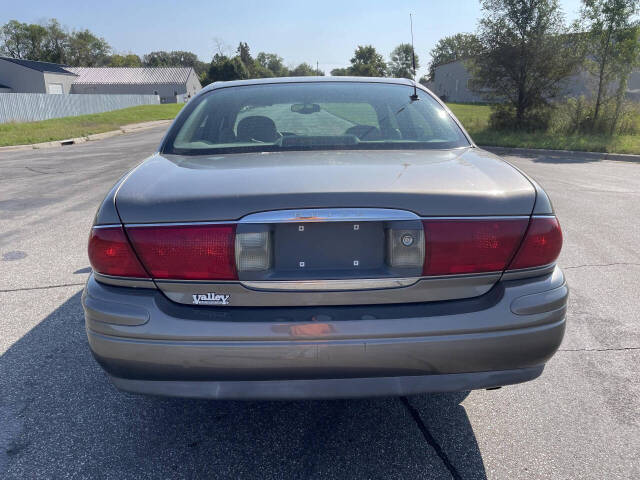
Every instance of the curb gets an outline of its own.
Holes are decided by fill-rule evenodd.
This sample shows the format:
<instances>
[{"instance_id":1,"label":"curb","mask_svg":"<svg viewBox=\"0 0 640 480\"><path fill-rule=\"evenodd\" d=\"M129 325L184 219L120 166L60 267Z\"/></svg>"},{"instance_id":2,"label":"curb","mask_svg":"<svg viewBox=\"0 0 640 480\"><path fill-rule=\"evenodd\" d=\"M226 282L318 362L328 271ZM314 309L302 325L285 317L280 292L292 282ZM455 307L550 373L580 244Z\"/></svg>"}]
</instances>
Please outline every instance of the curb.
<instances>
[{"instance_id":1,"label":"curb","mask_svg":"<svg viewBox=\"0 0 640 480\"><path fill-rule=\"evenodd\" d=\"M623 154L599 152L574 151L566 150L536 149L509 147L502 147L478 145L478 147L496 154L503 155L508 155L512 154L516 155L533 156L550 156L562 158L575 158L599 160L609 160L633 162L640 162L640 155L632 154Z\"/></svg>"},{"instance_id":2,"label":"curb","mask_svg":"<svg viewBox=\"0 0 640 480\"><path fill-rule=\"evenodd\" d=\"M109 131L101 133L93 134L87 136L32 144L9 146L0 147L0 152L5 151L17 151L37 149L52 148L79 144L91 141L95 141L129 133L133 133L169 124L174 120L160 120L158 121L144 122L136 124L130 124L121 126L118 130Z\"/></svg>"}]
</instances>

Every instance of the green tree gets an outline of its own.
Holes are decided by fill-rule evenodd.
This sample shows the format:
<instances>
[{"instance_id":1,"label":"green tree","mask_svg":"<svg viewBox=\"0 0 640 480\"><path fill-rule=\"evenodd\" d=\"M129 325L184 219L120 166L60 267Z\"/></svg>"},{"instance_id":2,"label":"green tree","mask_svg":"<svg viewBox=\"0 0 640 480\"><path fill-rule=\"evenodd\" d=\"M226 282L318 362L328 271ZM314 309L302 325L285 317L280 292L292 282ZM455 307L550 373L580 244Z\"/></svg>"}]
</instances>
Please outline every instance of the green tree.
<instances>
[{"instance_id":1,"label":"green tree","mask_svg":"<svg viewBox=\"0 0 640 480\"><path fill-rule=\"evenodd\" d=\"M259 52L256 57L256 62L264 69L268 70L272 75L276 77L288 76L289 74L288 68L284 65L284 61L282 57L274 53Z\"/></svg>"},{"instance_id":2,"label":"green tree","mask_svg":"<svg viewBox=\"0 0 640 480\"><path fill-rule=\"evenodd\" d=\"M556 97L565 80L575 72L581 60L573 43L574 36L567 35L563 16L556 0L482 0L483 16L480 22L479 37L484 52L471 62L473 76L472 86L490 99L507 101L507 109L494 110L494 119L501 117L500 125L508 125L520 129L541 126L548 116L540 114L550 99Z\"/></svg>"},{"instance_id":3,"label":"green tree","mask_svg":"<svg viewBox=\"0 0 640 480\"><path fill-rule=\"evenodd\" d=\"M587 30L587 43L588 55L586 61L587 70L596 78L595 98L591 125L591 129L598 129L604 105L610 102L615 104L613 114L605 127L610 133L614 132L620 115L629 78L633 68L637 65L640 51L638 20L633 17L638 13L639 5L638 0L583 0L581 15L582 26Z\"/></svg>"},{"instance_id":4,"label":"green tree","mask_svg":"<svg viewBox=\"0 0 640 480\"><path fill-rule=\"evenodd\" d=\"M251 55L249 45L245 42L240 42L236 50L237 55L248 70L254 63L254 61Z\"/></svg>"},{"instance_id":5,"label":"green tree","mask_svg":"<svg viewBox=\"0 0 640 480\"><path fill-rule=\"evenodd\" d=\"M88 30L74 31L69 37L69 47L67 57L67 63L72 66L101 66L108 63L108 58L111 48L105 39L96 36Z\"/></svg>"},{"instance_id":6,"label":"green tree","mask_svg":"<svg viewBox=\"0 0 640 480\"><path fill-rule=\"evenodd\" d=\"M351 75L350 70L348 67L346 68L338 68L334 69L330 72L332 76L347 76Z\"/></svg>"},{"instance_id":7,"label":"green tree","mask_svg":"<svg viewBox=\"0 0 640 480\"><path fill-rule=\"evenodd\" d=\"M67 32L59 23L56 19L50 19L44 26L46 33L44 41L44 56L48 62L64 64L67 62L67 57L69 46L69 36Z\"/></svg>"},{"instance_id":8,"label":"green tree","mask_svg":"<svg viewBox=\"0 0 640 480\"><path fill-rule=\"evenodd\" d=\"M27 54L26 37L26 33L25 29L26 25L15 20L11 20L0 27L0 54L13 58L23 59Z\"/></svg>"},{"instance_id":9,"label":"green tree","mask_svg":"<svg viewBox=\"0 0 640 480\"><path fill-rule=\"evenodd\" d=\"M139 56L133 53L129 53L124 55L116 54L111 55L108 61L108 66L113 67L142 67L142 62Z\"/></svg>"},{"instance_id":10,"label":"green tree","mask_svg":"<svg viewBox=\"0 0 640 480\"><path fill-rule=\"evenodd\" d=\"M318 70L305 62L300 64L294 68L290 70L289 74L292 76L314 76L318 75L320 76L324 76L324 72Z\"/></svg>"},{"instance_id":11,"label":"green tree","mask_svg":"<svg viewBox=\"0 0 640 480\"><path fill-rule=\"evenodd\" d=\"M466 58L474 57L480 53L482 48L481 42L475 34L459 33L452 36L448 36L440 39L434 48L430 51L431 59L429 66L428 80L433 82L435 74L435 68L439 65Z\"/></svg>"},{"instance_id":12,"label":"green tree","mask_svg":"<svg viewBox=\"0 0 640 480\"><path fill-rule=\"evenodd\" d=\"M209 68L207 80L207 83L218 81L228 81L249 78L249 72L239 56L231 58L220 54L216 54L213 59Z\"/></svg>"},{"instance_id":13,"label":"green tree","mask_svg":"<svg viewBox=\"0 0 640 480\"><path fill-rule=\"evenodd\" d=\"M142 61L143 66L148 67L163 67L170 66L170 53L166 51L153 51L143 56Z\"/></svg>"},{"instance_id":14,"label":"green tree","mask_svg":"<svg viewBox=\"0 0 640 480\"><path fill-rule=\"evenodd\" d=\"M32 24L22 23L15 20L11 20L0 28L0 52L4 55L14 58L32 60L47 61L45 50L47 31L45 27L37 24Z\"/></svg>"},{"instance_id":15,"label":"green tree","mask_svg":"<svg viewBox=\"0 0 640 480\"><path fill-rule=\"evenodd\" d=\"M249 69L251 79L252 78L268 78L275 77L274 73L269 69L265 67L259 62L254 58L253 63Z\"/></svg>"},{"instance_id":16,"label":"green tree","mask_svg":"<svg viewBox=\"0 0 640 480\"><path fill-rule=\"evenodd\" d=\"M372 45L366 45L357 47L351 60L351 67L349 67L349 73L350 75L370 77L382 77L386 75L387 66L382 55L378 53Z\"/></svg>"},{"instance_id":17,"label":"green tree","mask_svg":"<svg viewBox=\"0 0 640 480\"><path fill-rule=\"evenodd\" d=\"M389 75L393 77L400 78L414 79L415 75L413 64L413 57L414 53L412 45L407 43L404 43L399 45L392 51L388 68ZM417 70L420 66L419 61L419 57L415 54L415 69Z\"/></svg>"},{"instance_id":18,"label":"green tree","mask_svg":"<svg viewBox=\"0 0 640 480\"><path fill-rule=\"evenodd\" d=\"M199 60L196 54L188 51L154 51L143 56L142 61L142 65L148 67L192 67L196 72L199 75L206 73L210 65Z\"/></svg>"},{"instance_id":19,"label":"green tree","mask_svg":"<svg viewBox=\"0 0 640 480\"><path fill-rule=\"evenodd\" d=\"M88 30L77 31L70 34L56 19L50 19L44 24L29 24L11 20L0 27L0 54L15 58L66 64L74 66L92 66L105 64L108 60L108 56L111 49L107 42L102 38L96 36Z\"/></svg>"}]
</instances>

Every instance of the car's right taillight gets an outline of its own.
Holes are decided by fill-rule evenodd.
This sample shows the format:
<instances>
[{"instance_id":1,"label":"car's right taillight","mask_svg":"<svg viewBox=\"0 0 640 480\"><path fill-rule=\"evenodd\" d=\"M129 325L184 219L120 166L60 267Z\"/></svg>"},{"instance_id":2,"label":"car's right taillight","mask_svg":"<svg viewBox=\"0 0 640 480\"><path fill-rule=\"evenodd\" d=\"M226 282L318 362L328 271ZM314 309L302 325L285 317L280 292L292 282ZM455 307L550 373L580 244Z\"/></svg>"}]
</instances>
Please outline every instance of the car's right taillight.
<instances>
[{"instance_id":1,"label":"car's right taillight","mask_svg":"<svg viewBox=\"0 0 640 480\"><path fill-rule=\"evenodd\" d=\"M507 270L515 270L546 266L553 263L558 258L562 244L562 236L559 224L555 216L534 216L529 219L525 218L461 219L433 219L423 220L425 248L423 276L433 276L467 274L498 273Z\"/></svg>"},{"instance_id":2,"label":"car's right taillight","mask_svg":"<svg viewBox=\"0 0 640 480\"><path fill-rule=\"evenodd\" d=\"M431 219L423 221L426 246L426 251L423 272L423 276L437 276L444 275L494 273L503 271L513 256L523 236L528 222L527 218L505 219L470 219Z\"/></svg>"},{"instance_id":3,"label":"car's right taillight","mask_svg":"<svg viewBox=\"0 0 640 480\"><path fill-rule=\"evenodd\" d=\"M562 246L562 232L558 221L555 216L542 216L538 217L534 216L531 219L523 241L514 258L510 264L507 270L513 270L537 267L548 265L556 261L560 253Z\"/></svg>"}]
</instances>

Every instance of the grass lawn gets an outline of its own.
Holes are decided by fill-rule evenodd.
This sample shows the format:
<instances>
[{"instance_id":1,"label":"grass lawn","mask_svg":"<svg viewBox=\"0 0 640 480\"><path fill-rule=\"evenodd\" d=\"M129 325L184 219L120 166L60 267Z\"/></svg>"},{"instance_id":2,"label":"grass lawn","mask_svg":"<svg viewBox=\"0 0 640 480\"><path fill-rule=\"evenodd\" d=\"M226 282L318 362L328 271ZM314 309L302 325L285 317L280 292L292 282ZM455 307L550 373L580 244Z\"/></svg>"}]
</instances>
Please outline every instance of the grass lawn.
<instances>
[{"instance_id":1,"label":"grass lawn","mask_svg":"<svg viewBox=\"0 0 640 480\"><path fill-rule=\"evenodd\" d=\"M28 144L86 136L92 134L115 130L124 125L128 124L159 120L173 119L182 108L183 104L164 104L160 105L145 105L96 114L60 118L28 123L8 123L0 124L0 146Z\"/></svg>"},{"instance_id":2,"label":"grass lawn","mask_svg":"<svg viewBox=\"0 0 640 480\"><path fill-rule=\"evenodd\" d=\"M640 154L640 135L619 135L615 136L591 135L564 135L545 132L510 132L489 130L488 124L491 108L486 105L475 105L449 103L449 107L463 124L478 145L491 146L556 149L603 152ZM117 129L123 125L156 120L173 119L182 108L182 104L143 105L141 106L97 114L61 118L36 122L0 124L0 146L28 144L85 136ZM323 104L323 109L349 122L368 125L377 125L374 109L346 107L340 104Z\"/></svg>"},{"instance_id":3,"label":"grass lawn","mask_svg":"<svg viewBox=\"0 0 640 480\"><path fill-rule=\"evenodd\" d=\"M581 135L564 135L555 133L541 132L528 133L524 132L495 131L488 128L488 124L490 113L490 107L486 105L475 105L450 103L448 106L462 123L477 144L483 146L493 146L552 149L617 153L640 154L640 135L620 135L612 136L579 134Z\"/></svg>"}]
</instances>

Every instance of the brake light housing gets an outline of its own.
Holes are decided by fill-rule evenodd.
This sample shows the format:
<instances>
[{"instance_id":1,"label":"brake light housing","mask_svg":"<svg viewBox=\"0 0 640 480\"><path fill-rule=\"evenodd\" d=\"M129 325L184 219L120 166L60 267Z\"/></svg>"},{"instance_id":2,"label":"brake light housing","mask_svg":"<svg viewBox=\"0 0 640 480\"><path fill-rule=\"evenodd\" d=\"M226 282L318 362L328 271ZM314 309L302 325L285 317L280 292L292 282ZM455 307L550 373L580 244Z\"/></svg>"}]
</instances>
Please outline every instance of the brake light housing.
<instances>
[{"instance_id":1,"label":"brake light housing","mask_svg":"<svg viewBox=\"0 0 640 480\"><path fill-rule=\"evenodd\" d=\"M148 274L140 263L131 246L122 227L120 226L110 226L108 227L94 227L91 231L88 244L88 254L91 266L95 272L105 275L124 277L149 278Z\"/></svg>"},{"instance_id":2,"label":"brake light housing","mask_svg":"<svg viewBox=\"0 0 640 480\"><path fill-rule=\"evenodd\" d=\"M519 249L513 260L509 266L509 270L515 270L539 267L551 264L556 261L561 251L563 240L560 224L555 216L537 216L532 217L525 236Z\"/></svg>"},{"instance_id":3,"label":"brake light housing","mask_svg":"<svg viewBox=\"0 0 640 480\"><path fill-rule=\"evenodd\" d=\"M504 271L519 245L527 227L528 219L524 218L515 219L432 219L423 221L426 247L423 275L428 276L498 272Z\"/></svg>"},{"instance_id":4,"label":"brake light housing","mask_svg":"<svg viewBox=\"0 0 640 480\"><path fill-rule=\"evenodd\" d=\"M234 280L238 278L236 269L234 249L236 226L232 224L214 224L210 225L142 226L126 227L126 231L142 263L151 276L156 279L199 280Z\"/></svg>"}]
</instances>

